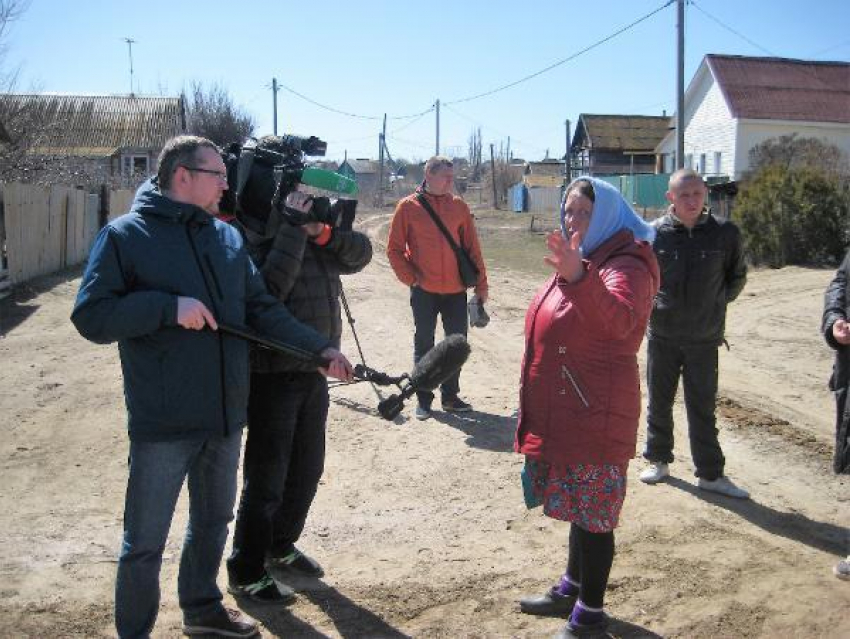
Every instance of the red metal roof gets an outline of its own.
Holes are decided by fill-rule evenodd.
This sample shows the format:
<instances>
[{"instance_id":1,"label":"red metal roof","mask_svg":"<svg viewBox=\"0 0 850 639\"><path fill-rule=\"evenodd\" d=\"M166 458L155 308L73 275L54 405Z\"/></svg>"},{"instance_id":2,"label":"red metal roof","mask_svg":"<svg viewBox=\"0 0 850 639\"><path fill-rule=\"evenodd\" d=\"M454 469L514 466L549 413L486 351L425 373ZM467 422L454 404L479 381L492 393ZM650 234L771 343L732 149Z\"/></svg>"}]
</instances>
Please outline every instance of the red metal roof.
<instances>
[{"instance_id":1,"label":"red metal roof","mask_svg":"<svg viewBox=\"0 0 850 639\"><path fill-rule=\"evenodd\" d=\"M821 62L779 58L739 56L708 54L706 60L735 118L788 120L822 122L850 123L850 64L842 62Z\"/></svg>"}]
</instances>

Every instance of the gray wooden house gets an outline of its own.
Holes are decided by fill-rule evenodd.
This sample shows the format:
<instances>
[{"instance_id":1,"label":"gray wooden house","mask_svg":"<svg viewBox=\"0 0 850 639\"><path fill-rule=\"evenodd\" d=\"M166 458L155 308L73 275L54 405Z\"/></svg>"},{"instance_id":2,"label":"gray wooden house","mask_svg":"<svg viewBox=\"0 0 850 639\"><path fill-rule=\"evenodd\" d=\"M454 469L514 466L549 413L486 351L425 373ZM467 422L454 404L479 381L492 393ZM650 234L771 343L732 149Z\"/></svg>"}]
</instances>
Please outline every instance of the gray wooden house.
<instances>
[{"instance_id":1,"label":"gray wooden house","mask_svg":"<svg viewBox=\"0 0 850 639\"><path fill-rule=\"evenodd\" d=\"M102 184L131 187L155 171L157 156L168 139L186 131L186 120L183 100L178 97L90 96L33 94L1 94L0 99L0 121L4 122L10 140L4 144L6 152L21 149L21 155L7 179L34 182L58 181L67 184L90 185Z\"/></svg>"},{"instance_id":2,"label":"gray wooden house","mask_svg":"<svg viewBox=\"0 0 850 639\"><path fill-rule=\"evenodd\" d=\"M656 148L668 132L671 125L671 117L665 116L581 114L570 145L572 175L599 175L657 173Z\"/></svg>"}]
</instances>

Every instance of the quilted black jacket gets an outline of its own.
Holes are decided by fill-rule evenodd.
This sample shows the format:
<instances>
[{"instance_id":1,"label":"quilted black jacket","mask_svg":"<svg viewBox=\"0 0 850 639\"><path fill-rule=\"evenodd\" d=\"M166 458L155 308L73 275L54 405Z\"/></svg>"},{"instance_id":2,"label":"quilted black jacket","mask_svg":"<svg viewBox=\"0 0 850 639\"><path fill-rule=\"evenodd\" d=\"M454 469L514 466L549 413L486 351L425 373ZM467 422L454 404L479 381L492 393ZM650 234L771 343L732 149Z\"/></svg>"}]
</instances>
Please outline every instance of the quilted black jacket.
<instances>
[{"instance_id":1,"label":"quilted black jacket","mask_svg":"<svg viewBox=\"0 0 850 639\"><path fill-rule=\"evenodd\" d=\"M247 233L250 254L262 274L270 293L285 303L292 315L330 340L334 347L339 348L342 329L340 306L341 282L340 275L359 272L371 261L373 245L365 234L355 231L343 231L334 227L326 244L320 245L310 240L302 227L284 223L280 224L272 240L258 239ZM259 373L314 371L315 368L287 356L256 346L251 353L251 370Z\"/></svg>"},{"instance_id":2,"label":"quilted black jacket","mask_svg":"<svg viewBox=\"0 0 850 639\"><path fill-rule=\"evenodd\" d=\"M653 245L661 271L661 287L655 299L648 332L650 337L685 344L719 344L724 340L726 305L739 295L745 285L747 271L740 232L732 222L719 220L709 213L704 213L690 230L669 212L654 222L658 233Z\"/></svg>"}]
</instances>

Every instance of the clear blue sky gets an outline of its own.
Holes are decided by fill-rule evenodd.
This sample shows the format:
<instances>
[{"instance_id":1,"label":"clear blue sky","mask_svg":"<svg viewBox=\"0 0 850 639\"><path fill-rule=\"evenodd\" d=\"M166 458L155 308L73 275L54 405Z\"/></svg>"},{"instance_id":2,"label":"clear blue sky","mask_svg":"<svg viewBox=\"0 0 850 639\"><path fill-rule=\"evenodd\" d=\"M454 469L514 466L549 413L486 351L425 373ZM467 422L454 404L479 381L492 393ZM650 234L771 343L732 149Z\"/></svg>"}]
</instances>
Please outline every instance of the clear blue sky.
<instances>
[{"instance_id":1,"label":"clear blue sky","mask_svg":"<svg viewBox=\"0 0 850 639\"><path fill-rule=\"evenodd\" d=\"M376 157L382 114L388 115L388 145L392 155L410 160L428 158L435 149L435 116L433 111L417 119L392 119L428 110L438 98L441 102L441 150L466 156L469 133L480 125L485 146L510 144L514 156L529 159L564 155L566 118L574 125L580 113L671 115L675 109L676 3L598 47L516 86L479 99L460 101L516 81L572 56L662 6L667 0L534 0L522 3L499 0L431 0L427 2L395 2L372 0L266 1L172 0L32 0L29 9L8 35L5 67L21 67L17 91L106 95L127 94L130 88L127 37L133 38L134 91L142 95L176 95L192 82L219 83L257 120L257 135L273 132L271 79L325 106L375 119L352 118L320 108L282 88L278 95L278 131L319 136L329 142L328 157ZM771 56L850 62L850 0L698 0L686 8L686 85L706 53Z\"/></svg>"}]
</instances>

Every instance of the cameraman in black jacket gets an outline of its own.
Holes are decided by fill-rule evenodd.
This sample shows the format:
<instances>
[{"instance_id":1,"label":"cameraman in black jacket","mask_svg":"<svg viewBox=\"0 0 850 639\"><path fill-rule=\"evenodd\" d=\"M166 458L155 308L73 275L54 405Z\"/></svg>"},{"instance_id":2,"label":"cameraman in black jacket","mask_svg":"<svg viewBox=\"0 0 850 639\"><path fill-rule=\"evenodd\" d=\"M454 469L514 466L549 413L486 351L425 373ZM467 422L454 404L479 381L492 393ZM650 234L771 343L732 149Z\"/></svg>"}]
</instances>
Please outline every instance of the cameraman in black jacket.
<instances>
[{"instance_id":1,"label":"cameraman in black jacket","mask_svg":"<svg viewBox=\"0 0 850 639\"><path fill-rule=\"evenodd\" d=\"M822 332L828 345L836 351L832 375L829 381L829 388L834 391L836 402L836 435L834 459L834 471L838 474L850 474L850 417L846 409L848 390L850 383L850 324L848 314L848 301L850 301L850 252L848 252L832 280L826 289L822 322ZM835 575L842 580L850 580L850 555L845 559L839 561L833 569Z\"/></svg>"},{"instance_id":2,"label":"cameraman in black jacket","mask_svg":"<svg viewBox=\"0 0 850 639\"><path fill-rule=\"evenodd\" d=\"M266 560L272 566L316 578L324 573L318 562L301 552L295 545L302 532L323 471L325 454L325 427L329 403L327 380L302 362L273 351L256 348L252 351L248 428L243 471L243 488L235 527L232 553L227 562L231 593L262 603L286 603L294 598L293 590L274 583L264 566ZM342 329L340 307L341 275L359 272L372 260L372 245L367 235L314 221L299 226L278 220L279 226L271 240L246 230L250 254L263 276L270 293L285 303L291 314L339 346ZM287 196L286 207L307 213L313 204L307 195L296 190Z\"/></svg>"},{"instance_id":3,"label":"cameraman in black jacket","mask_svg":"<svg viewBox=\"0 0 850 639\"><path fill-rule=\"evenodd\" d=\"M746 499L750 493L736 485L724 474L725 460L718 439L715 410L718 382L718 347L723 343L727 304L737 298L745 285L747 269L739 229L730 221L717 219L705 206L707 188L701 176L691 169L681 169L671 174L667 196L671 204L667 213L655 222L657 233L653 246L661 269L661 284L649 323L647 347L648 433L644 457L652 463L640 475L641 482L655 484L669 475L669 465L673 460L673 425L672 408L680 376L682 377L691 451L699 488L732 497Z\"/></svg>"}]
</instances>

